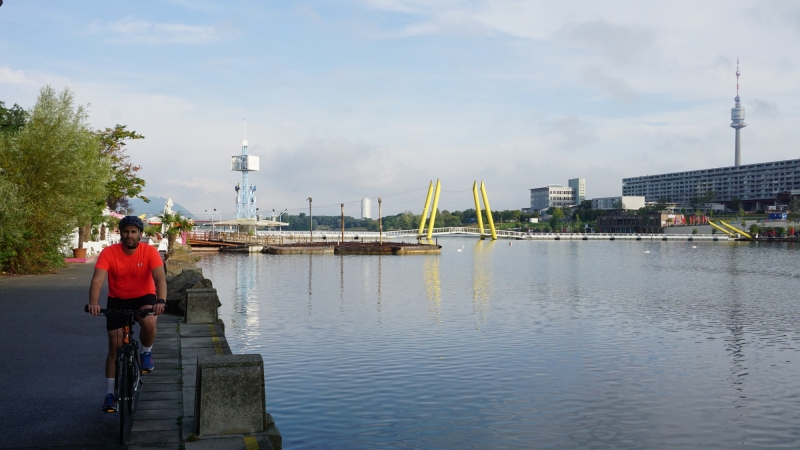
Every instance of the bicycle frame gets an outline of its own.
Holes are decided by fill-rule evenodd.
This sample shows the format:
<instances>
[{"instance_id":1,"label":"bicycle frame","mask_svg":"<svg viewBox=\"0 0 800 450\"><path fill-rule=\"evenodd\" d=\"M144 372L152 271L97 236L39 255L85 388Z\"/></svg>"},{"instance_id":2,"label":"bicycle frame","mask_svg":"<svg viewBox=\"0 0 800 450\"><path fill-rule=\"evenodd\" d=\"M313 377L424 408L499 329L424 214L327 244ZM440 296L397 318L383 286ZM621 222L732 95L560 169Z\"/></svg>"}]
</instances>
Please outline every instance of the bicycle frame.
<instances>
[{"instance_id":1,"label":"bicycle frame","mask_svg":"<svg viewBox=\"0 0 800 450\"><path fill-rule=\"evenodd\" d=\"M133 328L135 316L145 317L153 312L145 310L111 310L101 309L100 314L105 315L113 314L123 316L126 322L122 329L122 343L116 349L115 372L115 396L117 403L117 410L120 415L120 444L126 444L129 440L134 414L137 407L140 388L142 384L142 374L138 343L134 338ZM85 309L88 313L88 304Z\"/></svg>"}]
</instances>

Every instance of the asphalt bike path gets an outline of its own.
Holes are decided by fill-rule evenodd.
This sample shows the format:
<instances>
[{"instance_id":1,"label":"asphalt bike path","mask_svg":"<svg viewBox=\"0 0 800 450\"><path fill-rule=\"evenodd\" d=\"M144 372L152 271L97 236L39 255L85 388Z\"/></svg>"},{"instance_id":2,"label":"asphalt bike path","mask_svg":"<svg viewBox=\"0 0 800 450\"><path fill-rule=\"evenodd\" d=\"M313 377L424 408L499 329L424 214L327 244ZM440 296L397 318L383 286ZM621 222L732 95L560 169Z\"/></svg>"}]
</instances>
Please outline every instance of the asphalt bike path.
<instances>
[{"instance_id":1,"label":"asphalt bike path","mask_svg":"<svg viewBox=\"0 0 800 450\"><path fill-rule=\"evenodd\" d=\"M100 409L105 393L104 363L107 350L107 337L104 317L93 317L83 311L88 301L88 290L94 264L72 264L54 274L34 276L0 277L0 413L0 449L34 448L41 449L124 449L119 443L119 415L114 413L102 413ZM179 344L176 329L177 317L165 315L159 318L159 332L153 351L156 369L146 376L137 418L146 419L134 425L133 437L140 443L175 448L180 446L180 403ZM105 285L100 299L108 296ZM160 394L145 396L146 390ZM139 327L134 329L138 338ZM144 418L161 419L151 421Z\"/></svg>"},{"instance_id":2,"label":"asphalt bike path","mask_svg":"<svg viewBox=\"0 0 800 450\"><path fill-rule=\"evenodd\" d=\"M88 288L94 264L75 264L52 274L36 276L0 277L0 387L0 444L0 448L122 448L118 443L118 415L100 412L105 383L103 368L107 346L104 318L93 318L82 310L88 302Z\"/></svg>"}]
</instances>

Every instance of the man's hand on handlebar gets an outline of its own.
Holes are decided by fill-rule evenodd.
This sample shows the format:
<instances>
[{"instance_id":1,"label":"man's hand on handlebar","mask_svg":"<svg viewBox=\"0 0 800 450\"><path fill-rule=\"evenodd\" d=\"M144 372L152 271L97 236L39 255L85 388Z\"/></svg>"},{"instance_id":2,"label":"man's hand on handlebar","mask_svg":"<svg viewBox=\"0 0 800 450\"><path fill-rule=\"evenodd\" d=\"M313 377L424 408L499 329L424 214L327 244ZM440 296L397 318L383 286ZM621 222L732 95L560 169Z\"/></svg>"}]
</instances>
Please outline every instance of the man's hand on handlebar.
<instances>
[{"instance_id":1,"label":"man's hand on handlebar","mask_svg":"<svg viewBox=\"0 0 800 450\"><path fill-rule=\"evenodd\" d=\"M93 316L97 316L100 314L101 308L99 304L91 304L87 305L86 310L88 312Z\"/></svg>"},{"instance_id":2,"label":"man's hand on handlebar","mask_svg":"<svg viewBox=\"0 0 800 450\"><path fill-rule=\"evenodd\" d=\"M153 314L157 316L163 313L165 308L165 304L163 303L157 303L153 306L152 310Z\"/></svg>"}]
</instances>

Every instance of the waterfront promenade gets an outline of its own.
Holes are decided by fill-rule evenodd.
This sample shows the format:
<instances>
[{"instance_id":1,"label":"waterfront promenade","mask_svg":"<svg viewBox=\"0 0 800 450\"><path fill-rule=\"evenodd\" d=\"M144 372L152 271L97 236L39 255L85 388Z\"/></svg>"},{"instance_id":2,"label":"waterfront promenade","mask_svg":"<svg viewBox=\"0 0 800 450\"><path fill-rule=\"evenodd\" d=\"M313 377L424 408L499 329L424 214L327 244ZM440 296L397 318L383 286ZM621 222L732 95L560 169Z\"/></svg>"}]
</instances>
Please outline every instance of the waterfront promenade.
<instances>
[{"instance_id":1,"label":"waterfront promenade","mask_svg":"<svg viewBox=\"0 0 800 450\"><path fill-rule=\"evenodd\" d=\"M0 393L0 449L196 449L273 449L266 435L250 438L237 435L212 437L195 442L183 442L192 430L197 356L231 353L220 326L181 324L182 317L166 314L159 317L157 338L153 351L155 370L145 376L129 445L118 444L119 415L100 412L105 386L102 372L107 346L104 317L92 317L84 312L93 264L72 264L57 273L39 276L0 277L0 330L2 367L0 383L4 388ZM105 298L108 289L105 285L100 298Z\"/></svg>"},{"instance_id":2,"label":"waterfront promenade","mask_svg":"<svg viewBox=\"0 0 800 450\"><path fill-rule=\"evenodd\" d=\"M55 274L39 276L0 277L0 341L0 358L3 368L0 372L0 431L0 448L71 448L104 449L123 448L117 444L118 415L100 413L105 381L102 374L107 346L104 318L93 318L84 312L83 307L88 301L88 290L93 264L71 265Z\"/></svg>"}]
</instances>

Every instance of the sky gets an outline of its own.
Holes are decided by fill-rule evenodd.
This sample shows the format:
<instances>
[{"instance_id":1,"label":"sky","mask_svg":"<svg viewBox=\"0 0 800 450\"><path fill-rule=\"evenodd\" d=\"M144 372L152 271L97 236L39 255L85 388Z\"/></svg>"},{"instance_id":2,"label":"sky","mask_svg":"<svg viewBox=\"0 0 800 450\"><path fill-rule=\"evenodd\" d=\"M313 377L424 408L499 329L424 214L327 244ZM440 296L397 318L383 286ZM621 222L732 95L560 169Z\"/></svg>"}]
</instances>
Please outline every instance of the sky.
<instances>
[{"instance_id":1,"label":"sky","mask_svg":"<svg viewBox=\"0 0 800 450\"><path fill-rule=\"evenodd\" d=\"M78 103L89 105L91 127L98 129L123 124L147 137L126 147L147 183L144 195L170 197L199 216L216 208L223 218L233 216L239 173L230 170L230 156L240 154L245 119L249 153L260 158L260 171L250 173L260 211L305 211L312 196L316 214L335 215L344 201L346 215L359 216L358 199L370 196L376 216L377 197L383 197L384 216L408 210L421 214L429 181L441 178L440 211L472 208L471 183L485 180L492 210L529 207L529 189L586 177L588 198L620 195L623 177L734 165L734 131L729 127L736 87L736 59L741 58L741 95L748 127L742 130L742 164L798 158L800 134L800 3L791 1L586 1L438 0L267 1L153 0L145 2L6 0L0 9L0 101L31 108L42 85L72 89Z\"/></svg>"}]
</instances>

